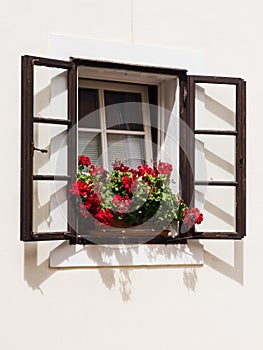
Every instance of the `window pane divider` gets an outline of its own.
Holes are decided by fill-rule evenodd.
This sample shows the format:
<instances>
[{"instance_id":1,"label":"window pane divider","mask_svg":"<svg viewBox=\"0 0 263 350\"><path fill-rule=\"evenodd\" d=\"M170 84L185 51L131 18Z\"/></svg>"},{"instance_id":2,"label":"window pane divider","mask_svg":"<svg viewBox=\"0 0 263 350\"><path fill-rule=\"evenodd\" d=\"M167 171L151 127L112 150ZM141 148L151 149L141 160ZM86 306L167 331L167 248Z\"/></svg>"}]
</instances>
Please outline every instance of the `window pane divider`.
<instances>
[{"instance_id":1,"label":"window pane divider","mask_svg":"<svg viewBox=\"0 0 263 350\"><path fill-rule=\"evenodd\" d=\"M222 239L222 234L224 237L223 239L240 239L243 237L237 232L233 232L225 231L227 232L222 231L218 232L201 232L195 231L195 233L191 236L187 237L187 239L214 239L218 238Z\"/></svg>"},{"instance_id":2,"label":"window pane divider","mask_svg":"<svg viewBox=\"0 0 263 350\"><path fill-rule=\"evenodd\" d=\"M111 129L107 129L106 132L108 134L117 134L134 135L143 136L145 135L145 131L126 130ZM88 128L78 128L78 131L84 132L97 133L102 133L102 129Z\"/></svg>"},{"instance_id":3,"label":"window pane divider","mask_svg":"<svg viewBox=\"0 0 263 350\"><path fill-rule=\"evenodd\" d=\"M40 123L53 124L68 125L72 125L72 122L70 120L62 119L53 118L37 117L33 117L33 122L36 123Z\"/></svg>"},{"instance_id":4,"label":"window pane divider","mask_svg":"<svg viewBox=\"0 0 263 350\"><path fill-rule=\"evenodd\" d=\"M32 61L32 65L50 67L50 68L67 69L71 69L72 65L73 64L69 61L65 61L56 59L51 59L43 57L30 56L26 55L27 58Z\"/></svg>"},{"instance_id":5,"label":"window pane divider","mask_svg":"<svg viewBox=\"0 0 263 350\"><path fill-rule=\"evenodd\" d=\"M87 128L81 127L83 128L78 128L78 131L82 132L101 133L102 131L101 129L95 128Z\"/></svg>"},{"instance_id":6,"label":"window pane divider","mask_svg":"<svg viewBox=\"0 0 263 350\"><path fill-rule=\"evenodd\" d=\"M36 239L40 241L43 240L65 240L69 238L67 237L73 236L71 232L71 231L60 232L58 231L56 232L33 232L31 233L33 238L38 238Z\"/></svg>"},{"instance_id":7,"label":"window pane divider","mask_svg":"<svg viewBox=\"0 0 263 350\"><path fill-rule=\"evenodd\" d=\"M106 125L106 115L105 108L104 93L102 88L101 88L99 89L98 90L98 94L100 110L100 124L102 129L101 134L101 142L102 150L104 150L102 153L102 159L104 168L108 169L108 159L107 144Z\"/></svg>"},{"instance_id":8,"label":"window pane divider","mask_svg":"<svg viewBox=\"0 0 263 350\"><path fill-rule=\"evenodd\" d=\"M203 186L201 185L208 186L237 186L238 184L238 182L236 181L204 181L200 180L199 182L198 180L194 182L195 186Z\"/></svg>"},{"instance_id":9,"label":"window pane divider","mask_svg":"<svg viewBox=\"0 0 263 350\"><path fill-rule=\"evenodd\" d=\"M217 84L230 85L238 85L242 80L241 78L229 77L217 76L213 76L191 75L191 77L194 81L194 82L198 84L199 83Z\"/></svg>"},{"instance_id":10,"label":"window pane divider","mask_svg":"<svg viewBox=\"0 0 263 350\"><path fill-rule=\"evenodd\" d=\"M239 133L235 130L195 130L194 132L195 134L199 134L216 135L230 135L235 136Z\"/></svg>"},{"instance_id":11,"label":"window pane divider","mask_svg":"<svg viewBox=\"0 0 263 350\"><path fill-rule=\"evenodd\" d=\"M133 135L145 135L145 132L144 131L140 131L126 130L119 130L110 129L106 130L106 133L109 134L116 134Z\"/></svg>"},{"instance_id":12,"label":"window pane divider","mask_svg":"<svg viewBox=\"0 0 263 350\"><path fill-rule=\"evenodd\" d=\"M71 179L70 176L66 175L33 175L33 180L38 181L69 181Z\"/></svg>"}]
</instances>

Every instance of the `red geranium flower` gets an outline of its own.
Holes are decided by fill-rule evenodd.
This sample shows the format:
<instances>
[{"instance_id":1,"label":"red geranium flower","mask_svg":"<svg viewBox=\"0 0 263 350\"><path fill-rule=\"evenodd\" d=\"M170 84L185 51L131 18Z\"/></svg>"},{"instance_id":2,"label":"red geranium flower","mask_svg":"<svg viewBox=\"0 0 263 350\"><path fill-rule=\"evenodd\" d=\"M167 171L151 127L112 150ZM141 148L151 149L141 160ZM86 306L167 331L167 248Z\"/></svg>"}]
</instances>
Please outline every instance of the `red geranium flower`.
<instances>
[{"instance_id":1,"label":"red geranium flower","mask_svg":"<svg viewBox=\"0 0 263 350\"><path fill-rule=\"evenodd\" d=\"M78 190L79 195L85 197L87 197L91 191L93 191L91 187L85 182L81 181L77 181L76 183Z\"/></svg>"},{"instance_id":2,"label":"red geranium flower","mask_svg":"<svg viewBox=\"0 0 263 350\"><path fill-rule=\"evenodd\" d=\"M71 194L74 195L78 195L79 194L78 189L77 183L73 183L70 189Z\"/></svg>"},{"instance_id":3,"label":"red geranium flower","mask_svg":"<svg viewBox=\"0 0 263 350\"><path fill-rule=\"evenodd\" d=\"M93 215L97 213L100 210L101 206L101 201L100 199L94 191L92 192L90 192L89 195L84 203L88 211Z\"/></svg>"},{"instance_id":4,"label":"red geranium flower","mask_svg":"<svg viewBox=\"0 0 263 350\"><path fill-rule=\"evenodd\" d=\"M120 213L126 213L130 210L129 209L131 203L131 199L127 196L123 197L120 195L115 195L113 199L113 203L117 206L117 211Z\"/></svg>"},{"instance_id":5,"label":"red geranium flower","mask_svg":"<svg viewBox=\"0 0 263 350\"><path fill-rule=\"evenodd\" d=\"M73 183L70 189L70 191L72 194L73 195L79 195L83 197L87 197L88 196L90 191L93 191L92 187L88 183L81 181L75 181L77 182Z\"/></svg>"},{"instance_id":6,"label":"red geranium flower","mask_svg":"<svg viewBox=\"0 0 263 350\"><path fill-rule=\"evenodd\" d=\"M79 210L81 215L85 218L89 217L88 216L88 212L84 204L81 203L80 205L80 209Z\"/></svg>"},{"instance_id":7,"label":"red geranium flower","mask_svg":"<svg viewBox=\"0 0 263 350\"><path fill-rule=\"evenodd\" d=\"M106 177L107 175L107 171L101 166L97 166L91 165L90 172L90 174L94 176L99 175L101 176L99 177Z\"/></svg>"},{"instance_id":8,"label":"red geranium flower","mask_svg":"<svg viewBox=\"0 0 263 350\"><path fill-rule=\"evenodd\" d=\"M124 189L125 189L128 194L132 193L131 192L131 186L133 181L132 178L131 178L127 176L123 176L122 181L122 185Z\"/></svg>"},{"instance_id":9,"label":"red geranium flower","mask_svg":"<svg viewBox=\"0 0 263 350\"><path fill-rule=\"evenodd\" d=\"M159 173L159 174L163 174L170 175L173 169L171 164L166 162L161 162L157 165L157 169Z\"/></svg>"},{"instance_id":10,"label":"red geranium flower","mask_svg":"<svg viewBox=\"0 0 263 350\"><path fill-rule=\"evenodd\" d=\"M94 165L90 163L90 158L84 156L80 156L79 161L79 171L76 182L72 184L70 191L74 196L79 197L76 201L79 211L84 218L91 216L100 223L106 225L118 224L121 219L124 224L137 223L143 222L154 215L156 208L163 198L162 193L166 191L168 201L167 211L163 212L160 209L156 214L162 225L165 216L172 220L179 221L190 227L203 221L203 214L196 208L189 209L183 202L182 198L173 194L170 189L168 190L170 179L170 175L173 169L171 164L166 162L160 162L154 167L144 164L139 165L137 169L130 168L119 161L113 163L114 170L108 172L103 167ZM178 207L177 212L174 214L174 207L177 203ZM145 197L148 192L148 196L145 202Z\"/></svg>"},{"instance_id":11,"label":"red geranium flower","mask_svg":"<svg viewBox=\"0 0 263 350\"><path fill-rule=\"evenodd\" d=\"M154 177L158 177L158 174L156 170L152 168L148 165L143 164L143 165L138 166L138 175L142 177L143 177L147 174L152 176Z\"/></svg>"},{"instance_id":12,"label":"red geranium flower","mask_svg":"<svg viewBox=\"0 0 263 350\"><path fill-rule=\"evenodd\" d=\"M91 162L90 163L90 158L85 156L80 156L79 159L79 165L90 166Z\"/></svg>"},{"instance_id":13,"label":"red geranium flower","mask_svg":"<svg viewBox=\"0 0 263 350\"><path fill-rule=\"evenodd\" d=\"M108 209L103 210L99 210L95 217L99 222L105 225L109 225L108 226L112 224L114 216L110 209L106 208Z\"/></svg>"},{"instance_id":14,"label":"red geranium flower","mask_svg":"<svg viewBox=\"0 0 263 350\"><path fill-rule=\"evenodd\" d=\"M123 163L119 161L114 161L116 162L112 163L113 169L117 171L123 172L123 173L131 171L131 169L127 166L123 164Z\"/></svg>"},{"instance_id":15,"label":"red geranium flower","mask_svg":"<svg viewBox=\"0 0 263 350\"><path fill-rule=\"evenodd\" d=\"M198 208L191 208L190 210L188 209L185 210L184 215L184 221L186 225L190 227L196 224L201 224L201 223L203 220L203 215Z\"/></svg>"}]
</instances>

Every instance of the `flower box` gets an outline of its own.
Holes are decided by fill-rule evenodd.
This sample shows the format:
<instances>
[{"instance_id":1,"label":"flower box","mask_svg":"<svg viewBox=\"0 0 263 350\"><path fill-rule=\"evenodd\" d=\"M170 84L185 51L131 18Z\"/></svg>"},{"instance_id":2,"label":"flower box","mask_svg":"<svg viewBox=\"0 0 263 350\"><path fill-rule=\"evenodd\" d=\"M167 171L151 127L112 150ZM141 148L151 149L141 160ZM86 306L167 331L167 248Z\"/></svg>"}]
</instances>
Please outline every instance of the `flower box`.
<instances>
[{"instance_id":1,"label":"flower box","mask_svg":"<svg viewBox=\"0 0 263 350\"><path fill-rule=\"evenodd\" d=\"M76 175L77 181L73 183L70 190L76 201L75 203L84 221L84 235L90 238L129 238L133 238L151 239L156 237L176 237L178 234L178 225L181 223L189 227L202 222L203 216L197 208L193 208L189 209L179 194L174 194L170 187L170 178L172 167L169 163L160 162L154 166L143 164L136 169L130 168L117 160L113 165L113 170L107 171L101 167L92 165L88 157L82 156L79 159L79 171ZM85 227L85 220L87 220L87 224Z\"/></svg>"}]
</instances>

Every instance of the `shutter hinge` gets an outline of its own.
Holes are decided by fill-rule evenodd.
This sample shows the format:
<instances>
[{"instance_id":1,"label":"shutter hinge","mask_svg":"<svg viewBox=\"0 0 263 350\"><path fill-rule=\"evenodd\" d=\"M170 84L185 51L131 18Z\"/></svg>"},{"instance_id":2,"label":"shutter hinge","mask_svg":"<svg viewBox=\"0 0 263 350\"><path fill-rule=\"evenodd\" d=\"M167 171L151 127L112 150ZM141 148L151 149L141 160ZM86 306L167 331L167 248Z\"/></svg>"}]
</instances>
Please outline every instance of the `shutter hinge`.
<instances>
[{"instance_id":1,"label":"shutter hinge","mask_svg":"<svg viewBox=\"0 0 263 350\"><path fill-rule=\"evenodd\" d=\"M239 165L241 169L243 166L243 162L244 158L242 157L240 157L239 162L240 164Z\"/></svg>"},{"instance_id":2,"label":"shutter hinge","mask_svg":"<svg viewBox=\"0 0 263 350\"><path fill-rule=\"evenodd\" d=\"M187 99L188 93L187 88L188 87L184 86L183 93L183 101L185 105L187 101Z\"/></svg>"}]
</instances>

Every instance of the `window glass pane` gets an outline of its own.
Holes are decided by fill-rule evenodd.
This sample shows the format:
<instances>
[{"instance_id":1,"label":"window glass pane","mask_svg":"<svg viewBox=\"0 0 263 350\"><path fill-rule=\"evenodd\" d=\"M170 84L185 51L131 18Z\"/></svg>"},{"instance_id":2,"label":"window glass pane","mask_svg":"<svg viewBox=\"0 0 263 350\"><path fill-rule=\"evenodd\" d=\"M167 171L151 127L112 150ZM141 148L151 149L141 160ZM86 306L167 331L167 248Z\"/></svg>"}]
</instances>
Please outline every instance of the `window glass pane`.
<instances>
[{"instance_id":1,"label":"window glass pane","mask_svg":"<svg viewBox=\"0 0 263 350\"><path fill-rule=\"evenodd\" d=\"M234 85L199 83L196 84L195 93L196 94L195 101L195 105L196 123L195 128L198 129L226 130L236 130L236 86Z\"/></svg>"},{"instance_id":2,"label":"window glass pane","mask_svg":"<svg viewBox=\"0 0 263 350\"><path fill-rule=\"evenodd\" d=\"M235 181L235 160L236 149L235 143L236 139L235 136L224 135L220 136L210 135L196 135L195 162L195 180L220 181Z\"/></svg>"},{"instance_id":3,"label":"window glass pane","mask_svg":"<svg viewBox=\"0 0 263 350\"><path fill-rule=\"evenodd\" d=\"M79 127L96 128L100 128L99 110L98 95L98 90L94 89L88 89L80 88L78 94L78 109Z\"/></svg>"},{"instance_id":4,"label":"window glass pane","mask_svg":"<svg viewBox=\"0 0 263 350\"><path fill-rule=\"evenodd\" d=\"M108 134L107 137L108 145L108 149L109 169L111 169L113 163L116 159L120 160L130 167L135 168L139 165L145 162L144 143L144 138L141 136L126 135L112 134Z\"/></svg>"},{"instance_id":5,"label":"window glass pane","mask_svg":"<svg viewBox=\"0 0 263 350\"><path fill-rule=\"evenodd\" d=\"M141 94L139 93L122 92L110 91L105 91L104 94L105 98L106 116L106 125L107 129L130 130L143 131L143 119L142 115Z\"/></svg>"},{"instance_id":6,"label":"window glass pane","mask_svg":"<svg viewBox=\"0 0 263 350\"><path fill-rule=\"evenodd\" d=\"M68 183L64 181L33 181L33 231L37 233L38 232L56 232L60 231L64 232L67 231L67 209L69 194L68 187Z\"/></svg>"},{"instance_id":7,"label":"window glass pane","mask_svg":"<svg viewBox=\"0 0 263 350\"><path fill-rule=\"evenodd\" d=\"M101 134L98 134L90 132L79 131L78 134L78 155L84 155L89 157L91 161L92 164L100 164L100 157L102 152L101 147Z\"/></svg>"},{"instance_id":8,"label":"window glass pane","mask_svg":"<svg viewBox=\"0 0 263 350\"><path fill-rule=\"evenodd\" d=\"M35 150L33 158L33 174L36 175L67 175L67 126L61 125L55 125L38 123L34 123L34 137L34 147L48 151L45 153Z\"/></svg>"},{"instance_id":9,"label":"window glass pane","mask_svg":"<svg viewBox=\"0 0 263 350\"><path fill-rule=\"evenodd\" d=\"M34 117L40 117L62 119L68 119L68 112L67 108L68 104L68 92L67 87L68 77L67 70L65 69L43 67L41 66L34 66L34 98L33 102L34 106Z\"/></svg>"},{"instance_id":10,"label":"window glass pane","mask_svg":"<svg viewBox=\"0 0 263 350\"><path fill-rule=\"evenodd\" d=\"M236 218L235 212L236 204L236 188L228 186L195 186L195 206L199 208L203 212L204 216L204 220L200 225L196 225L195 230L201 232L236 232L235 226Z\"/></svg>"}]
</instances>

